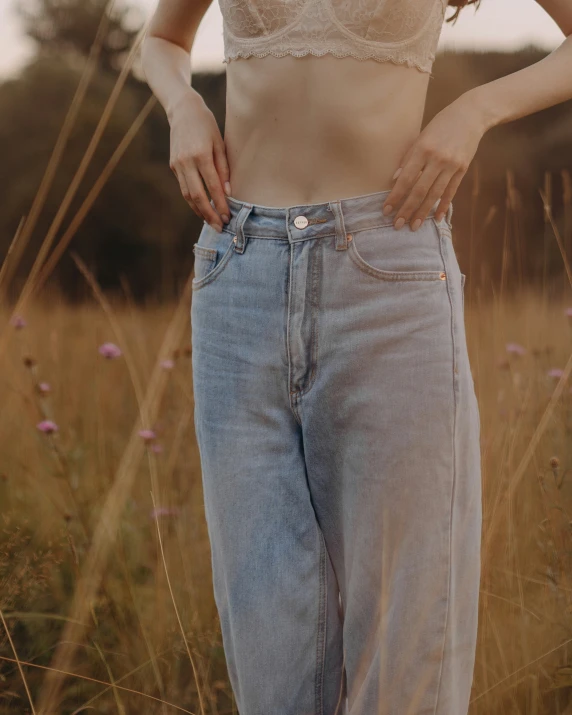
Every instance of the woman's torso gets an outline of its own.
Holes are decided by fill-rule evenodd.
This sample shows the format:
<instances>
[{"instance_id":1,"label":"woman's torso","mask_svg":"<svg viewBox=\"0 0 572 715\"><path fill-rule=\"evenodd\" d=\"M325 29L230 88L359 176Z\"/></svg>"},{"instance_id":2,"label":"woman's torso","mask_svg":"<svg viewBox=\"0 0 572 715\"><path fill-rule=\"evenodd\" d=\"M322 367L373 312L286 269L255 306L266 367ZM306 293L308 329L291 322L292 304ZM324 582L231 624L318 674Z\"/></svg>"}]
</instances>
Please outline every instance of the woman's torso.
<instances>
[{"instance_id":1,"label":"woman's torso","mask_svg":"<svg viewBox=\"0 0 572 715\"><path fill-rule=\"evenodd\" d=\"M420 131L428 83L448 0L218 0L222 12L227 70L227 95L225 141L230 166L232 195L241 200L272 206L318 203L389 189L400 160Z\"/></svg>"},{"instance_id":2,"label":"woman's torso","mask_svg":"<svg viewBox=\"0 0 572 715\"><path fill-rule=\"evenodd\" d=\"M306 55L302 57L252 57L233 60L227 66L227 82L225 142L229 164L232 196L243 201L278 207L322 202L389 189L402 157L421 129L425 101L430 74L404 64L346 57Z\"/></svg>"}]
</instances>

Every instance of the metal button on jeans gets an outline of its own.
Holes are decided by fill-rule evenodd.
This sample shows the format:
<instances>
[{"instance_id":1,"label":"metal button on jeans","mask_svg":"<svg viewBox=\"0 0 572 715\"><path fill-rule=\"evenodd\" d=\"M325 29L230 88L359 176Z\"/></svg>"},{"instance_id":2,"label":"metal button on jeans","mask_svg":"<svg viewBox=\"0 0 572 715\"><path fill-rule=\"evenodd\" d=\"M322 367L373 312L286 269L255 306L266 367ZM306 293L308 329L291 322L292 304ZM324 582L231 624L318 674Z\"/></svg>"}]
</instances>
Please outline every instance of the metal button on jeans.
<instances>
[{"instance_id":1,"label":"metal button on jeans","mask_svg":"<svg viewBox=\"0 0 572 715\"><path fill-rule=\"evenodd\" d=\"M308 226L308 220L305 216L301 215L297 216L294 220L294 224L298 229L302 229Z\"/></svg>"}]
</instances>

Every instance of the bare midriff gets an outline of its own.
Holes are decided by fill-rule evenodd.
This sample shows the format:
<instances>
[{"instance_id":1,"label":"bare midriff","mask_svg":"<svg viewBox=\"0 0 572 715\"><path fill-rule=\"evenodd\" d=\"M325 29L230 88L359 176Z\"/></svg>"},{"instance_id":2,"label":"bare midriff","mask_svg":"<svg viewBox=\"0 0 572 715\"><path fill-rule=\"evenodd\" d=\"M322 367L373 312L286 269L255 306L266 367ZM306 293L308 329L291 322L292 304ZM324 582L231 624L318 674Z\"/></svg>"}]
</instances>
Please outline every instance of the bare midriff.
<instances>
[{"instance_id":1,"label":"bare midriff","mask_svg":"<svg viewBox=\"0 0 572 715\"><path fill-rule=\"evenodd\" d=\"M325 202L390 189L393 184L392 178L403 156L420 132L428 84L430 75L415 68L388 62L308 55L303 57L254 57L229 61L227 65L226 123L224 136L230 171L231 195L242 201L278 207Z\"/></svg>"}]
</instances>

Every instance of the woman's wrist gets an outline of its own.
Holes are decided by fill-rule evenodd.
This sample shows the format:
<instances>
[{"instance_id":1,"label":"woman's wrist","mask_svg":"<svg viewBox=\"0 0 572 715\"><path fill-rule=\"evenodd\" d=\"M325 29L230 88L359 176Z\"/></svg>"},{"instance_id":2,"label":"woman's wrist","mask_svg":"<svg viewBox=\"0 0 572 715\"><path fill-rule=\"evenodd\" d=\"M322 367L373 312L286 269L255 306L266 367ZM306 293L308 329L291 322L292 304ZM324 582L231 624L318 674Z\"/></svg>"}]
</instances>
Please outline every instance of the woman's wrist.
<instances>
[{"instance_id":1,"label":"woman's wrist","mask_svg":"<svg viewBox=\"0 0 572 715\"><path fill-rule=\"evenodd\" d=\"M165 111L170 124L177 108L183 101L188 102L190 97L197 102L203 102L201 95L191 87L191 76L190 55L187 50L169 41L159 37L149 36L143 41L142 56L143 71L150 87Z\"/></svg>"},{"instance_id":2,"label":"woman's wrist","mask_svg":"<svg viewBox=\"0 0 572 715\"><path fill-rule=\"evenodd\" d=\"M494 103L490 101L490 96L483 85L468 90L457 98L456 102L461 106L463 114L479 125L483 134L500 122Z\"/></svg>"},{"instance_id":3,"label":"woman's wrist","mask_svg":"<svg viewBox=\"0 0 572 715\"><path fill-rule=\"evenodd\" d=\"M191 102L204 103L203 97L195 90L191 86L185 85L177 91L170 94L164 107L169 123L171 124L177 110L181 105L182 103Z\"/></svg>"}]
</instances>

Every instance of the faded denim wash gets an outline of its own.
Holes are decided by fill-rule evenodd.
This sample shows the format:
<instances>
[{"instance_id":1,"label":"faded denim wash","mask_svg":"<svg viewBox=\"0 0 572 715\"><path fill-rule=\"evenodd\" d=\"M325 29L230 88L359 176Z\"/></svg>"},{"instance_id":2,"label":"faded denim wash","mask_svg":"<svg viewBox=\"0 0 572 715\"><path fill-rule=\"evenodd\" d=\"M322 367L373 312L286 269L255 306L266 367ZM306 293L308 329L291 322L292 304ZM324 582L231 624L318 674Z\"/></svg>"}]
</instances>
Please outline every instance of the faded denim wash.
<instances>
[{"instance_id":1,"label":"faded denim wash","mask_svg":"<svg viewBox=\"0 0 572 715\"><path fill-rule=\"evenodd\" d=\"M196 245L191 314L195 430L200 453L215 595L229 675L240 715L466 715L468 708L476 647L482 518L478 406L467 352L463 302L464 282L452 243L452 206L438 223L435 204L417 231L393 226L394 215L383 216L382 205L390 190L328 202L282 208L262 206L228 198L232 218L221 234L205 223Z\"/></svg>"}]
</instances>

